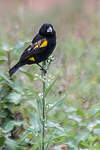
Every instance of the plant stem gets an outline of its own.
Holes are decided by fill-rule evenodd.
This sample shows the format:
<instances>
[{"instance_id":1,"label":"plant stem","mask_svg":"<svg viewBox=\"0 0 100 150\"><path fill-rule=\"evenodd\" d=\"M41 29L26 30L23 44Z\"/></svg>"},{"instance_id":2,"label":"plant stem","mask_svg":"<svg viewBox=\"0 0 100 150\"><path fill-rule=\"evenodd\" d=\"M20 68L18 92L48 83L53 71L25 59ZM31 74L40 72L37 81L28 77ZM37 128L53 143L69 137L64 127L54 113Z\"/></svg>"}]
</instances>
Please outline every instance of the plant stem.
<instances>
[{"instance_id":1,"label":"plant stem","mask_svg":"<svg viewBox=\"0 0 100 150\"><path fill-rule=\"evenodd\" d=\"M11 51L7 51L8 59L8 72L10 69L11 63L10 52Z\"/></svg>"},{"instance_id":2,"label":"plant stem","mask_svg":"<svg viewBox=\"0 0 100 150\"><path fill-rule=\"evenodd\" d=\"M42 80L43 78L42 83L43 84L42 91L43 95L42 100L42 147L41 145L42 150L45 150L45 137L46 133L45 129L46 115L46 109L45 102L45 98L46 94L45 96L46 86L46 77L45 76L47 72L46 71L42 69ZM48 70L50 65L53 60L53 59L52 55L51 57L49 57L48 61L44 61L42 64L42 68L45 68L45 66L48 72Z\"/></svg>"},{"instance_id":3,"label":"plant stem","mask_svg":"<svg viewBox=\"0 0 100 150\"><path fill-rule=\"evenodd\" d=\"M45 109L45 87L46 89L45 84L45 77L46 73L43 69L42 71L43 85L43 91L42 104L42 150L45 150L45 143L44 145L45 139L45 122L46 118ZM43 67L44 68L46 64L45 60L42 65Z\"/></svg>"}]
</instances>

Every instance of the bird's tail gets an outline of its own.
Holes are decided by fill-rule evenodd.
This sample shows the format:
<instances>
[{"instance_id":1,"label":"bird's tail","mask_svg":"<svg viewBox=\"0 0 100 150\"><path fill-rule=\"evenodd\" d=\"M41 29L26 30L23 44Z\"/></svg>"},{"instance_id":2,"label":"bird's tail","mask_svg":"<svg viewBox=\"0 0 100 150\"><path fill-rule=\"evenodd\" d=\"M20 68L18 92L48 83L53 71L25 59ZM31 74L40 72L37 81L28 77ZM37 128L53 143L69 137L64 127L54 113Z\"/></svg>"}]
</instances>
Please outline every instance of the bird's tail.
<instances>
[{"instance_id":1,"label":"bird's tail","mask_svg":"<svg viewBox=\"0 0 100 150\"><path fill-rule=\"evenodd\" d=\"M10 78L21 66L21 65L18 61L18 63L12 67L9 71Z\"/></svg>"}]
</instances>

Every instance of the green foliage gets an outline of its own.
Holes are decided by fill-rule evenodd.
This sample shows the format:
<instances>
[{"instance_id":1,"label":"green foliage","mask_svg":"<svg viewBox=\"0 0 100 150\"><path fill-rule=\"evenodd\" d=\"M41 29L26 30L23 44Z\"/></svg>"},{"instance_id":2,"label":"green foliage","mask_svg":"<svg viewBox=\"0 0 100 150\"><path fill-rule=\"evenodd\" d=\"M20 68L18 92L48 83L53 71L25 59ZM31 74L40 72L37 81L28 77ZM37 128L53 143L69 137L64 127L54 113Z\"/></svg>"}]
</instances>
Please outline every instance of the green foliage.
<instances>
[{"instance_id":1,"label":"green foliage","mask_svg":"<svg viewBox=\"0 0 100 150\"><path fill-rule=\"evenodd\" d=\"M46 129L45 150L60 150L64 149L73 150L99 150L100 148L100 78L100 40L99 28L99 24L98 17L92 20L93 16L88 19L89 16L86 16L87 24L85 25L89 27L89 33L82 37L81 35L76 36L76 34L80 34L80 29L81 23L85 24L84 23L84 19L82 18L82 22L79 16L82 17L80 13L82 7L79 7L78 12L77 10L78 15L78 25L75 21L74 15L75 11L67 13L68 9L64 10L65 6L64 5L63 11L58 11L56 15L51 14L51 18L39 16L35 17L31 11L30 15L24 12L22 16L11 16L9 18L9 23L8 28L10 31L8 35L5 27L5 31L1 23L0 30L1 33L0 38L0 150L41 150L41 137L42 123L43 121L41 117L42 111L42 84L41 84L44 80L39 69L36 65L32 66L26 66L21 68L14 76L11 81L8 74L9 67L16 63L20 56L24 48L29 44L31 40L27 40L28 37L33 37L34 34L32 30L38 30L33 27L39 28L37 27L46 20L54 23L57 31L58 44L55 53L56 57L54 62L49 66L50 61L46 62L50 68L45 80L46 88L45 92L46 102L46 118L47 118L45 127ZM15 29L11 28L16 26L17 23L20 28L17 29L17 34L15 33ZM77 2L74 8L77 9ZM8 52L10 55L10 59L9 61ZM34 24L38 21L37 25ZM74 29L79 28L74 31Z\"/></svg>"},{"instance_id":2,"label":"green foliage","mask_svg":"<svg viewBox=\"0 0 100 150\"><path fill-rule=\"evenodd\" d=\"M61 144L65 144L69 150L88 149L94 149L99 150L100 144L100 123L99 119L100 115L100 108L95 105L85 109L85 106L91 104L88 98L95 98L95 93L91 93L90 96L85 89L87 85L87 90L93 91L96 86L97 89L97 82L94 83L94 79L89 79L87 83L84 79L84 83L82 83L77 80L73 82L73 85L70 85L71 87L70 93L63 92L58 90L57 82L59 77L55 78L48 73L45 81L46 87L45 93L46 101L46 117L47 115L46 128L45 149L48 150L53 144L53 149L61 149ZM41 112L42 114L41 105L42 105L41 101L42 97L41 88L39 90L40 83L38 83L39 80L42 81L44 80L40 74L41 73L34 75L23 68L20 69L21 73L28 82L24 83L20 78L15 76L18 74L17 72L13 79L14 80L10 80L8 75L3 72L0 73L0 84L1 82L0 91L0 132L0 147L1 149L5 148L7 150L23 150L32 149L36 150L41 149L41 133L42 123ZM80 107L75 107L71 101L71 90L78 100L80 96L84 98L82 102L81 100ZM2 53L1 51L0 55L6 57L7 53ZM63 45L68 47L68 43ZM79 65L78 72L80 72L79 67L80 69L80 63ZM79 94L75 94L78 90ZM68 55L70 56L70 50ZM13 50L12 52L16 54ZM38 82L37 86L33 86L37 84ZM79 92L79 88L81 89ZM71 43L70 46L71 49ZM77 53L76 56L77 58ZM94 72L93 75L94 77ZM84 97L83 95L84 92Z\"/></svg>"}]
</instances>

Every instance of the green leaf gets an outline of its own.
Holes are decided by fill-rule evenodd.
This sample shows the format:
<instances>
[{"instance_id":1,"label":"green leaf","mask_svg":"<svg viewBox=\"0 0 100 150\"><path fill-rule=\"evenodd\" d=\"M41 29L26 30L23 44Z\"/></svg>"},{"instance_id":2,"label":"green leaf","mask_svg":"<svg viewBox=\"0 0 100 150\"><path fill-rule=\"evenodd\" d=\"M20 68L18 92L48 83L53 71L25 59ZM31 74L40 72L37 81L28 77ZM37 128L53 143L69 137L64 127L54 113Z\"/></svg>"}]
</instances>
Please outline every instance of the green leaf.
<instances>
[{"instance_id":1,"label":"green leaf","mask_svg":"<svg viewBox=\"0 0 100 150\"><path fill-rule=\"evenodd\" d=\"M48 87L45 91L45 96L47 96L47 95L54 85L57 79L57 77Z\"/></svg>"},{"instance_id":2,"label":"green leaf","mask_svg":"<svg viewBox=\"0 0 100 150\"><path fill-rule=\"evenodd\" d=\"M14 126L20 126L25 123L22 121L15 121L11 120L13 121L8 121L4 128L4 132L7 133L13 130Z\"/></svg>"},{"instance_id":3,"label":"green leaf","mask_svg":"<svg viewBox=\"0 0 100 150\"><path fill-rule=\"evenodd\" d=\"M0 78L8 83L8 84L12 89L13 87L13 82L10 80L9 79L7 76L2 73L0 73Z\"/></svg>"},{"instance_id":4,"label":"green leaf","mask_svg":"<svg viewBox=\"0 0 100 150\"><path fill-rule=\"evenodd\" d=\"M31 124L29 128L31 130L32 130L33 133L34 131L34 135L38 136L41 129L41 123L37 115L36 114L32 114L31 112L30 119L30 124Z\"/></svg>"},{"instance_id":5,"label":"green leaf","mask_svg":"<svg viewBox=\"0 0 100 150\"><path fill-rule=\"evenodd\" d=\"M14 90L18 92L19 93L23 94L23 90L24 84L23 86L23 81L19 79L16 79L14 83Z\"/></svg>"},{"instance_id":6,"label":"green leaf","mask_svg":"<svg viewBox=\"0 0 100 150\"><path fill-rule=\"evenodd\" d=\"M94 135L89 135L88 140L88 142L92 144L96 141L97 137L97 136L93 134Z\"/></svg>"},{"instance_id":7,"label":"green leaf","mask_svg":"<svg viewBox=\"0 0 100 150\"><path fill-rule=\"evenodd\" d=\"M82 119L81 117L75 114L67 114L68 118L76 121L76 122L80 123Z\"/></svg>"},{"instance_id":8,"label":"green leaf","mask_svg":"<svg viewBox=\"0 0 100 150\"><path fill-rule=\"evenodd\" d=\"M64 129L62 127L61 128L59 124L54 122L48 121L46 125L48 129L49 128L55 128L59 130L64 133Z\"/></svg>"},{"instance_id":9,"label":"green leaf","mask_svg":"<svg viewBox=\"0 0 100 150\"><path fill-rule=\"evenodd\" d=\"M68 138L67 137L67 135L59 135L61 136L56 136L53 138L51 139L54 141L58 141L64 139Z\"/></svg>"},{"instance_id":10,"label":"green leaf","mask_svg":"<svg viewBox=\"0 0 100 150\"><path fill-rule=\"evenodd\" d=\"M37 105L37 109L38 111L37 110L39 118L41 121L41 107L42 105L40 97L38 95L37 101L36 99Z\"/></svg>"},{"instance_id":11,"label":"green leaf","mask_svg":"<svg viewBox=\"0 0 100 150\"><path fill-rule=\"evenodd\" d=\"M6 146L5 150L17 150L17 145L15 141L10 139L7 139L6 142Z\"/></svg>"},{"instance_id":12,"label":"green leaf","mask_svg":"<svg viewBox=\"0 0 100 150\"><path fill-rule=\"evenodd\" d=\"M10 102L15 104L18 105L20 103L21 99L21 95L19 93L13 92L12 93L11 92L7 98L7 100L8 98Z\"/></svg>"},{"instance_id":13,"label":"green leaf","mask_svg":"<svg viewBox=\"0 0 100 150\"><path fill-rule=\"evenodd\" d=\"M79 145L84 149L80 149L83 150L91 150L86 148L89 148L89 145L88 140L86 141L81 141Z\"/></svg>"},{"instance_id":14,"label":"green leaf","mask_svg":"<svg viewBox=\"0 0 100 150\"><path fill-rule=\"evenodd\" d=\"M74 148L71 150L79 150L75 142L73 141L69 141L64 144L67 144L70 148Z\"/></svg>"},{"instance_id":15,"label":"green leaf","mask_svg":"<svg viewBox=\"0 0 100 150\"><path fill-rule=\"evenodd\" d=\"M100 128L96 128L93 130L94 134L98 135L100 138Z\"/></svg>"},{"instance_id":16,"label":"green leaf","mask_svg":"<svg viewBox=\"0 0 100 150\"><path fill-rule=\"evenodd\" d=\"M48 150L51 142L52 142L52 134L51 137L47 138L46 141L46 145L45 143L46 147L45 149Z\"/></svg>"},{"instance_id":17,"label":"green leaf","mask_svg":"<svg viewBox=\"0 0 100 150\"><path fill-rule=\"evenodd\" d=\"M4 56L0 56L0 61L3 61L1 60L6 61L8 60L8 58Z\"/></svg>"},{"instance_id":18,"label":"green leaf","mask_svg":"<svg viewBox=\"0 0 100 150\"><path fill-rule=\"evenodd\" d=\"M8 61L8 58L4 56L0 56L0 62L1 64L5 62L6 61Z\"/></svg>"},{"instance_id":19,"label":"green leaf","mask_svg":"<svg viewBox=\"0 0 100 150\"><path fill-rule=\"evenodd\" d=\"M89 114L93 115L100 111L100 108L98 107L95 107L91 108L88 112Z\"/></svg>"},{"instance_id":20,"label":"green leaf","mask_svg":"<svg viewBox=\"0 0 100 150\"><path fill-rule=\"evenodd\" d=\"M65 101L66 95L62 95L62 97L60 98L61 99L56 102L53 103L55 104L48 104L49 107L47 108L47 112L52 111L50 110L54 110L52 109L57 106L62 104L63 102L64 99ZM51 106L50 107L50 105L51 105Z\"/></svg>"},{"instance_id":21,"label":"green leaf","mask_svg":"<svg viewBox=\"0 0 100 150\"><path fill-rule=\"evenodd\" d=\"M1 49L7 52L11 50L12 49L11 46L10 48L8 44L4 43L3 42Z\"/></svg>"},{"instance_id":22,"label":"green leaf","mask_svg":"<svg viewBox=\"0 0 100 150\"><path fill-rule=\"evenodd\" d=\"M0 56L4 56L6 55L6 52L5 51L0 49ZM1 58L2 57L0 57L0 58Z\"/></svg>"},{"instance_id":23,"label":"green leaf","mask_svg":"<svg viewBox=\"0 0 100 150\"><path fill-rule=\"evenodd\" d=\"M29 142L32 138L34 135L33 131L31 129L30 131L30 127L29 129L25 131L21 140L21 144L24 144L22 145L29 143Z\"/></svg>"},{"instance_id":24,"label":"green leaf","mask_svg":"<svg viewBox=\"0 0 100 150\"><path fill-rule=\"evenodd\" d=\"M85 117L85 112L81 109L77 109L77 112L76 110L77 115L80 115L81 117Z\"/></svg>"},{"instance_id":25,"label":"green leaf","mask_svg":"<svg viewBox=\"0 0 100 150\"><path fill-rule=\"evenodd\" d=\"M3 132L2 128L0 128L0 136L1 136Z\"/></svg>"},{"instance_id":26,"label":"green leaf","mask_svg":"<svg viewBox=\"0 0 100 150\"><path fill-rule=\"evenodd\" d=\"M78 145L80 141L85 141L88 137L90 133L89 130L85 129L81 131L76 134L75 139L75 141Z\"/></svg>"},{"instance_id":27,"label":"green leaf","mask_svg":"<svg viewBox=\"0 0 100 150\"><path fill-rule=\"evenodd\" d=\"M67 113L76 112L77 110L77 109L71 106L69 107L65 110Z\"/></svg>"},{"instance_id":28,"label":"green leaf","mask_svg":"<svg viewBox=\"0 0 100 150\"><path fill-rule=\"evenodd\" d=\"M3 146L5 142L6 138L4 136L0 136L0 146Z\"/></svg>"},{"instance_id":29,"label":"green leaf","mask_svg":"<svg viewBox=\"0 0 100 150\"><path fill-rule=\"evenodd\" d=\"M15 121L10 121L8 122L7 123L5 127L4 130L5 134L6 133L10 132L14 127L15 123Z\"/></svg>"}]
</instances>

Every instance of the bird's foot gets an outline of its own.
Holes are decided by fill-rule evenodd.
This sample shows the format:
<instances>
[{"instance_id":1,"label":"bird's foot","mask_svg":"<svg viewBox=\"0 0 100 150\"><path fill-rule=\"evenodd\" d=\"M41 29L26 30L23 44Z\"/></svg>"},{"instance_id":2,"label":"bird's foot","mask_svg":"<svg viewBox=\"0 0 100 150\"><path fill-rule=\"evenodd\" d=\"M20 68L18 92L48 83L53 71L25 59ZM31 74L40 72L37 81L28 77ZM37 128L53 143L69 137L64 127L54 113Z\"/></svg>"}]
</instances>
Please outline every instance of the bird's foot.
<instances>
[{"instance_id":1,"label":"bird's foot","mask_svg":"<svg viewBox=\"0 0 100 150\"><path fill-rule=\"evenodd\" d=\"M41 68L39 69L41 70L46 74L47 73L47 69Z\"/></svg>"}]
</instances>

